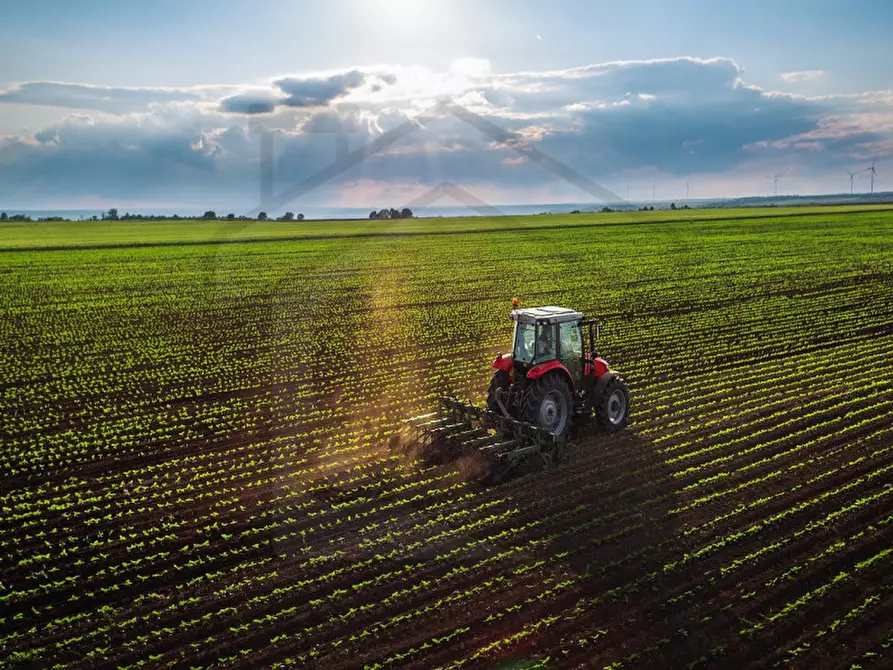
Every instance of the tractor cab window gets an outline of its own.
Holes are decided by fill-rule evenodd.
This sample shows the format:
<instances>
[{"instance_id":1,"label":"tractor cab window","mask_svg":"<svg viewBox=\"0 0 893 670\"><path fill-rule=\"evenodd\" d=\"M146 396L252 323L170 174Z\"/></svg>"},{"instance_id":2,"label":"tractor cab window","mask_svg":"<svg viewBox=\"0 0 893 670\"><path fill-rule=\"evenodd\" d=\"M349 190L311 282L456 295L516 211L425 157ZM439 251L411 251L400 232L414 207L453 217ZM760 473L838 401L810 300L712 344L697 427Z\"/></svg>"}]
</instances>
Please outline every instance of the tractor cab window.
<instances>
[{"instance_id":1,"label":"tractor cab window","mask_svg":"<svg viewBox=\"0 0 893 670\"><path fill-rule=\"evenodd\" d=\"M556 325L519 323L516 325L513 357L515 361L527 363L540 363L555 360L558 354L558 334Z\"/></svg>"},{"instance_id":2,"label":"tractor cab window","mask_svg":"<svg viewBox=\"0 0 893 670\"><path fill-rule=\"evenodd\" d=\"M560 329L560 351L561 361L569 371L575 383L579 383L583 369L583 343L582 339L581 326L579 321L574 321L561 324Z\"/></svg>"},{"instance_id":3,"label":"tractor cab window","mask_svg":"<svg viewBox=\"0 0 893 670\"><path fill-rule=\"evenodd\" d=\"M516 323L515 338L515 343L513 357L515 361L528 363L532 361L535 355L536 329L535 324Z\"/></svg>"},{"instance_id":4,"label":"tractor cab window","mask_svg":"<svg viewBox=\"0 0 893 670\"><path fill-rule=\"evenodd\" d=\"M557 355L556 325L541 325L538 327L537 340L536 358L538 362L544 362L555 359Z\"/></svg>"}]
</instances>

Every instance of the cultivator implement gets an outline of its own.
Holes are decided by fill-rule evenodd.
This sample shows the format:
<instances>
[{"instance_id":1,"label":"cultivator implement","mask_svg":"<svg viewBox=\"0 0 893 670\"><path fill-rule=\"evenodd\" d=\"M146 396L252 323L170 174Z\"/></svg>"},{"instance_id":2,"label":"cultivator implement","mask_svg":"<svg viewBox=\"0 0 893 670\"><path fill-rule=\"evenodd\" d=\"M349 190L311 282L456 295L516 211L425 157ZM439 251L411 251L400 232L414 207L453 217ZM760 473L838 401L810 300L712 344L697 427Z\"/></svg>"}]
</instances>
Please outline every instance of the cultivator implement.
<instances>
[{"instance_id":1,"label":"cultivator implement","mask_svg":"<svg viewBox=\"0 0 893 670\"><path fill-rule=\"evenodd\" d=\"M460 457L471 457L477 461L473 468L475 479L499 481L511 470L527 459L538 457L547 465L559 462L565 446L565 439L535 425L464 402L452 396L439 396L439 410L406 420L412 439L426 462L441 462Z\"/></svg>"}]
</instances>

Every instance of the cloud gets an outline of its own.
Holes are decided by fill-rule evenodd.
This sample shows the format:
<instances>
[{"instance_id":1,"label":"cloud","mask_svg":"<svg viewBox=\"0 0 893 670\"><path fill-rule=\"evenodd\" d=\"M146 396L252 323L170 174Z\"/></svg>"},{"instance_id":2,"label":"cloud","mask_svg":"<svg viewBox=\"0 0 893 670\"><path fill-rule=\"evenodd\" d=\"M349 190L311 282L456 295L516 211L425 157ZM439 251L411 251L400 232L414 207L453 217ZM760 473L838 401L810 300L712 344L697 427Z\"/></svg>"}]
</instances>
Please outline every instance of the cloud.
<instances>
[{"instance_id":1,"label":"cloud","mask_svg":"<svg viewBox=\"0 0 893 670\"><path fill-rule=\"evenodd\" d=\"M347 71L321 76L287 76L272 81L269 87L256 87L247 89L235 85L219 86L200 86L180 88L148 87L127 87L44 81L24 82L0 92L0 103L27 104L53 107L99 111L118 115L144 111L152 106L178 104L215 104L226 113L249 114L270 113L280 106L299 108L324 107L362 88L373 94L397 83L397 76L394 72L380 71L365 72L357 69Z\"/></svg>"},{"instance_id":2,"label":"cloud","mask_svg":"<svg viewBox=\"0 0 893 670\"><path fill-rule=\"evenodd\" d=\"M329 106L348 97L351 93L361 89L368 94L376 94L397 83L397 76L392 72L365 72L357 69L323 76L289 76L272 81L269 88L257 88L237 93L220 100L220 110L224 112L249 115L273 113L278 107L317 109Z\"/></svg>"},{"instance_id":3,"label":"cloud","mask_svg":"<svg viewBox=\"0 0 893 670\"><path fill-rule=\"evenodd\" d=\"M756 174L785 170L786 179L818 184L838 178L841 166L872 156L882 162L893 155L893 91L811 97L761 89L746 82L741 67L730 58L677 58L605 63L561 70L495 74L487 61L463 59L441 73L421 67L376 66L333 73L282 76L265 86L224 86L181 89L112 88L69 84L23 84L0 95L0 101L56 105L91 110L89 114L72 115L33 134L0 140L0 202L20 205L86 197L167 202L194 200L197 206L251 208L258 192L259 139L252 129L257 113L274 133L277 193L333 163L337 156L366 145L409 121L415 124L402 138L322 184L305 198L320 205L337 201L348 183L388 183L398 195L447 181L504 197L513 192L521 199L545 192L569 200L589 196L554 176L503 139L492 137L454 117L423 123L411 120L442 96L452 98L535 148L615 191L624 193L627 182L684 180L693 175L712 175L716 185L745 184ZM351 203L368 191L353 189Z\"/></svg>"},{"instance_id":4,"label":"cloud","mask_svg":"<svg viewBox=\"0 0 893 670\"><path fill-rule=\"evenodd\" d=\"M220 102L220 107L221 111L229 113L252 115L253 114L268 114L274 111L278 105L282 102L281 98L275 96L269 91L262 90L253 92L245 92L224 98Z\"/></svg>"},{"instance_id":5,"label":"cloud","mask_svg":"<svg viewBox=\"0 0 893 670\"><path fill-rule=\"evenodd\" d=\"M366 80L365 74L357 69L334 75L324 78L304 78L288 77L274 81L273 84L282 91L285 96L281 103L290 107L314 107L325 106L337 98L342 97L352 90L361 86Z\"/></svg>"},{"instance_id":6,"label":"cloud","mask_svg":"<svg viewBox=\"0 0 893 670\"><path fill-rule=\"evenodd\" d=\"M116 87L44 81L22 83L0 93L0 103L14 103L40 105L76 109L86 109L121 114L141 110L152 104L178 102L199 102L203 100L210 100L221 91L221 87L169 88Z\"/></svg>"},{"instance_id":7,"label":"cloud","mask_svg":"<svg viewBox=\"0 0 893 670\"><path fill-rule=\"evenodd\" d=\"M374 122L373 118L365 115L357 109L349 108L345 109L328 109L313 115L298 125L298 131L303 134L324 134L355 133L370 129L368 124Z\"/></svg>"},{"instance_id":8,"label":"cloud","mask_svg":"<svg viewBox=\"0 0 893 670\"><path fill-rule=\"evenodd\" d=\"M779 76L786 82L791 83L796 83L817 80L823 78L826 74L826 72L822 70L809 70L805 71L795 71L783 73Z\"/></svg>"}]
</instances>

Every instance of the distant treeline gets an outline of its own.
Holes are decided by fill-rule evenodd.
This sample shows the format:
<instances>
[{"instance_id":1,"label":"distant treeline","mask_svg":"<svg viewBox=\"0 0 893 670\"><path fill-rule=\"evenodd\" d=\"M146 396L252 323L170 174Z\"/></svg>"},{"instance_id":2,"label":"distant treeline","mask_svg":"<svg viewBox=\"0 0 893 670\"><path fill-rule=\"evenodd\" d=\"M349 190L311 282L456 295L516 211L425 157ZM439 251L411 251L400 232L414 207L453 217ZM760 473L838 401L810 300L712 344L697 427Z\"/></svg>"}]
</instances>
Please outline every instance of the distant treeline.
<instances>
[{"instance_id":1,"label":"distant treeline","mask_svg":"<svg viewBox=\"0 0 893 670\"><path fill-rule=\"evenodd\" d=\"M266 212L260 212L256 217L252 217L230 213L220 216L213 210L208 210L201 217L190 216L151 214L134 214L128 213L120 214L117 208L112 208L100 216L96 215L84 220L91 221L143 221L198 220L253 221L268 221L272 220L285 222L298 221L303 221L305 217L303 213L286 212L281 216L274 219L270 218ZM373 210L369 215L369 219L402 219L413 218L413 213L408 207L401 210L391 208L378 211ZM31 222L36 220L29 216L22 214L9 215L4 211L0 215L0 222ZM71 221L73 220L59 216L54 216L35 219L39 222Z\"/></svg>"},{"instance_id":2,"label":"distant treeline","mask_svg":"<svg viewBox=\"0 0 893 670\"><path fill-rule=\"evenodd\" d=\"M371 220L403 219L413 218L413 212L408 208L403 208L401 211L394 208L382 209L378 211L370 211L369 218Z\"/></svg>"},{"instance_id":3,"label":"distant treeline","mask_svg":"<svg viewBox=\"0 0 893 670\"><path fill-rule=\"evenodd\" d=\"M218 220L227 221L279 221L284 222L303 221L305 217L302 213L295 214L291 212L286 212L281 216L274 219L269 217L266 212L261 212L255 217L230 213L220 216L213 210L209 210L200 216L182 216L175 214L133 214L129 213L119 214L118 209L112 208L100 216L95 215L87 219L80 219L87 221L142 221L199 220L214 221ZM372 220L382 220L409 219L414 217L412 210L406 207L401 210L393 208L385 208L371 211L368 218ZM45 217L36 219L24 214L9 215L4 211L0 215L0 222L64 222L73 220L60 216ZM687 204L678 208L675 203L671 203L669 209L673 210L682 209L690 209ZM637 211L654 211L654 205L640 207ZM601 213L610 213L616 210L606 206L601 209ZM578 214L589 213L576 209L569 214Z\"/></svg>"},{"instance_id":4,"label":"distant treeline","mask_svg":"<svg viewBox=\"0 0 893 670\"><path fill-rule=\"evenodd\" d=\"M112 208L101 216L96 215L84 220L89 221L157 221L182 220L216 220L239 221L264 221L268 220L285 221L303 221L305 216L301 213L295 214L290 211L275 219L270 219L266 212L261 212L255 217L251 217L230 213L224 216L218 216L216 212L210 210L205 212L202 216L181 216L177 214L133 214L129 213L119 214L118 209ZM23 214L9 215L4 211L0 215L0 222L31 222L36 220L31 217ZM37 218L37 222L57 222L72 221L72 219L59 216Z\"/></svg>"}]
</instances>

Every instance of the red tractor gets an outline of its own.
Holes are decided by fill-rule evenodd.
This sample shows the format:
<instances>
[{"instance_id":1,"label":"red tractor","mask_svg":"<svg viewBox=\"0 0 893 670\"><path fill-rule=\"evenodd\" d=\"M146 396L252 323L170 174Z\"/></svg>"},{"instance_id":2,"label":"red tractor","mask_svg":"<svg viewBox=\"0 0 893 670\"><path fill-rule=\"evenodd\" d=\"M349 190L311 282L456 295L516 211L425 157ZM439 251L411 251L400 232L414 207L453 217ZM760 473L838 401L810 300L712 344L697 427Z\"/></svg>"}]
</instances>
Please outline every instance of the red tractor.
<instances>
[{"instance_id":1,"label":"red tractor","mask_svg":"<svg viewBox=\"0 0 893 670\"><path fill-rule=\"evenodd\" d=\"M610 369L606 361L598 356L594 350L599 326L578 312L560 307L548 306L513 310L510 317L515 323L512 355L499 355L492 365L496 369L489 387L487 398L487 411L535 425L558 437L566 437L576 417L594 414L600 426L611 433L626 426L629 404L629 392L619 373ZM589 350L584 349L584 332L588 332Z\"/></svg>"},{"instance_id":2,"label":"red tractor","mask_svg":"<svg viewBox=\"0 0 893 670\"><path fill-rule=\"evenodd\" d=\"M578 312L560 307L518 308L515 300L511 317L515 324L512 355L498 355L492 366L496 369L489 387L485 409L451 396L440 396L440 410L406 420L412 433L409 443L419 447L426 460L438 461L448 457L471 452L481 457L483 478L497 481L516 465L532 457L538 457L547 465L559 463L574 420L594 414L599 425L608 432L617 432L627 424L630 395L624 381L594 350L599 327ZM589 349L584 351L584 332L588 332Z\"/></svg>"}]
</instances>

